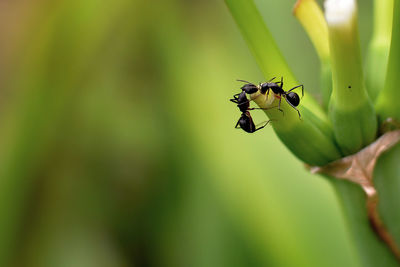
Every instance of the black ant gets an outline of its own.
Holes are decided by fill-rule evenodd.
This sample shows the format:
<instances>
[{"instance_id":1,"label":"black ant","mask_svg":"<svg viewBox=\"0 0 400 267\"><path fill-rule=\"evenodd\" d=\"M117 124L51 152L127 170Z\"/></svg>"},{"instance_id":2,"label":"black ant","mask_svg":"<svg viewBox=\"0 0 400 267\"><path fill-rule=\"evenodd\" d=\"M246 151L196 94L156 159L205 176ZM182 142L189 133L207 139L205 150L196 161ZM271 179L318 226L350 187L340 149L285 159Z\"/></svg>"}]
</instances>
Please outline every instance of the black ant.
<instances>
[{"instance_id":1,"label":"black ant","mask_svg":"<svg viewBox=\"0 0 400 267\"><path fill-rule=\"evenodd\" d=\"M270 121L270 120L265 123L264 125L257 128L256 127L250 114L249 110L260 109L268 109L266 108L250 108L250 102L246 96L246 92L248 92L255 93L253 89L251 88L251 84L248 85L250 86L245 88L247 89L243 89L246 85L242 87L242 92L233 96L234 98L229 100L232 101L230 102L236 103L242 114L234 128L238 128L238 126L248 133L253 133L265 127ZM258 91L258 89L256 86L256 90Z\"/></svg>"},{"instance_id":2,"label":"black ant","mask_svg":"<svg viewBox=\"0 0 400 267\"><path fill-rule=\"evenodd\" d=\"M291 91L299 87L303 88L302 89L302 98L304 95L304 87L303 85L299 85L294 87L287 91L283 91L283 77L281 77L281 81L276 82L272 82L276 77L271 78L268 82L262 83L258 87L255 85L246 81L239 80L247 83L249 83L242 87L242 88L246 86L250 88L250 87L254 86L260 89L260 93L269 95L269 91L272 90L274 94L278 96L279 98L278 110L282 111L284 110L280 109L281 101L282 96L283 96L288 104L298 112L299 116L301 119L301 115L299 111L296 107L298 106L300 102L300 98L297 93Z\"/></svg>"}]
</instances>

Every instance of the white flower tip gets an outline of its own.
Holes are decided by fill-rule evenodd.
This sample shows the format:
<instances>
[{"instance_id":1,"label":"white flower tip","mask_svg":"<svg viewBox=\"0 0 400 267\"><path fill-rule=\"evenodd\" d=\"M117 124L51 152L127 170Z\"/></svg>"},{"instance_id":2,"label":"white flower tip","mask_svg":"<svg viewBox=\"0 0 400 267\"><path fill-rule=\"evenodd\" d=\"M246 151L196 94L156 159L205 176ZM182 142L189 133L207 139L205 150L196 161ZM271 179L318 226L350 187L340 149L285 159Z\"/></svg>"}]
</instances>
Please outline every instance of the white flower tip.
<instances>
[{"instance_id":1,"label":"white flower tip","mask_svg":"<svg viewBox=\"0 0 400 267\"><path fill-rule=\"evenodd\" d=\"M356 0L326 0L324 4L325 8L325 16L328 24L332 25L337 24L347 24L352 18L356 10Z\"/></svg>"}]
</instances>

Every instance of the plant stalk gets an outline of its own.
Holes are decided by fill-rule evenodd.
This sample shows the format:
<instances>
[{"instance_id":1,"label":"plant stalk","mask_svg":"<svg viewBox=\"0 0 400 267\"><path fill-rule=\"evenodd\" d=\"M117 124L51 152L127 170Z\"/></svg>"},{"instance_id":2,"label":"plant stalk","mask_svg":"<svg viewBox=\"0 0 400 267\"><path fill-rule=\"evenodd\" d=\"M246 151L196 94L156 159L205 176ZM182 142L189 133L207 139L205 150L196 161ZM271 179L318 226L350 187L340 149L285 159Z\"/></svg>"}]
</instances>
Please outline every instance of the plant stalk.
<instances>
[{"instance_id":1,"label":"plant stalk","mask_svg":"<svg viewBox=\"0 0 400 267\"><path fill-rule=\"evenodd\" d=\"M373 33L368 51L366 69L366 83L369 96L374 103L378 95L383 89L385 83L391 39L392 24L393 16L393 0L374 0L374 10Z\"/></svg>"},{"instance_id":2,"label":"plant stalk","mask_svg":"<svg viewBox=\"0 0 400 267\"><path fill-rule=\"evenodd\" d=\"M329 106L329 115L331 119L336 139L341 149L346 156L355 153L375 140L377 132L377 123L375 111L371 101L368 96L366 90L363 77L359 39L357 17L357 8L355 0L329 0L325 2L326 16L328 26L332 67L333 89Z\"/></svg>"},{"instance_id":3,"label":"plant stalk","mask_svg":"<svg viewBox=\"0 0 400 267\"><path fill-rule=\"evenodd\" d=\"M315 0L298 0L294 8L293 13L294 15L299 21L312 42L320 60L321 68L321 86L322 100L324 108L327 110L332 90L332 78L330 56L329 47L328 28L322 11L318 4Z\"/></svg>"},{"instance_id":4,"label":"plant stalk","mask_svg":"<svg viewBox=\"0 0 400 267\"><path fill-rule=\"evenodd\" d=\"M400 0L394 0L393 18L392 37L390 48L389 59L386 79L384 88L379 95L376 104L376 108L378 115L380 121L382 122L388 118L393 118L400 121L400 110L398 106L398 99L400 99L400 89L399 91L400 78L399 74L400 68Z\"/></svg>"}]
</instances>

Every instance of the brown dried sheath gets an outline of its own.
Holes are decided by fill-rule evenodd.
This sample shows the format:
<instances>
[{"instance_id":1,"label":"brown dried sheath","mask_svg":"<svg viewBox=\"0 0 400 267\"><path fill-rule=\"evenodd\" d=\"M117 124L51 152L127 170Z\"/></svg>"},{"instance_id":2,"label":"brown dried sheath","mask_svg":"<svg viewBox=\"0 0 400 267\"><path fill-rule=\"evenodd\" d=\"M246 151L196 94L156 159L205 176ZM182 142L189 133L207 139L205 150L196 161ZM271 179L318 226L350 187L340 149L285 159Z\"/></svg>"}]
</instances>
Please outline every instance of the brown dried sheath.
<instances>
[{"instance_id":1,"label":"brown dried sheath","mask_svg":"<svg viewBox=\"0 0 400 267\"><path fill-rule=\"evenodd\" d=\"M362 187L367 196L367 201L366 206L369 220L373 228L379 236L388 246L399 261L400 259L400 250L393 238L387 230L380 218L377 208L379 200L377 192L373 182L373 174L376 163L378 159L383 153L391 148L400 141L400 130L395 130L384 134L374 142L357 153L332 162L322 167L316 166L309 167L310 171L313 173L325 174L335 178L347 180L357 184Z\"/></svg>"}]
</instances>

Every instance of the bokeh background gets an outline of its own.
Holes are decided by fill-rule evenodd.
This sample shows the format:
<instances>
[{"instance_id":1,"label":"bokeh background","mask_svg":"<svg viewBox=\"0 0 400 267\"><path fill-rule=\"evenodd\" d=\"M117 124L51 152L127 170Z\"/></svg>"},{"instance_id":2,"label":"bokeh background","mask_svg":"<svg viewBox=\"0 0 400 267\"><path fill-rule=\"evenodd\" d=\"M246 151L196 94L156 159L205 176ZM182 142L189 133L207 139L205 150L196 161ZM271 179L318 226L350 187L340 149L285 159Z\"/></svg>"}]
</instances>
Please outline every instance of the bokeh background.
<instances>
[{"instance_id":1,"label":"bokeh background","mask_svg":"<svg viewBox=\"0 0 400 267\"><path fill-rule=\"evenodd\" d=\"M270 127L251 135L233 128L241 113L228 99L239 90L238 78L261 83L264 79L223 2L211 0L167 0L151 1L129 0L1 0L0 8L0 266L90 267L139 266L203 267L226 266L359 266L341 214L340 206L328 181L308 173L302 164L279 141ZM319 62L310 42L292 14L293 0L256 0L257 4L272 33L298 79L318 97L319 83ZM360 1L361 43L365 52L371 29L371 1ZM262 111L253 111L255 122L261 122L267 119Z\"/></svg>"}]
</instances>

